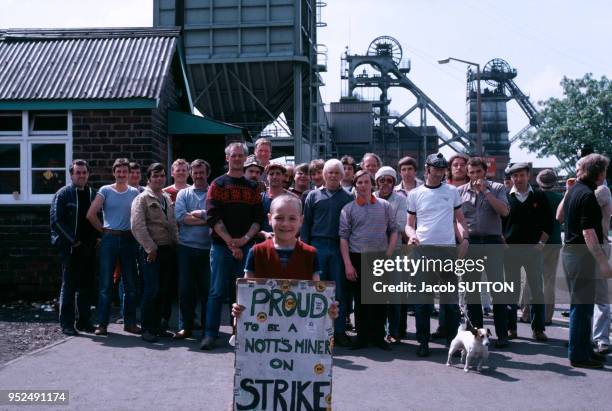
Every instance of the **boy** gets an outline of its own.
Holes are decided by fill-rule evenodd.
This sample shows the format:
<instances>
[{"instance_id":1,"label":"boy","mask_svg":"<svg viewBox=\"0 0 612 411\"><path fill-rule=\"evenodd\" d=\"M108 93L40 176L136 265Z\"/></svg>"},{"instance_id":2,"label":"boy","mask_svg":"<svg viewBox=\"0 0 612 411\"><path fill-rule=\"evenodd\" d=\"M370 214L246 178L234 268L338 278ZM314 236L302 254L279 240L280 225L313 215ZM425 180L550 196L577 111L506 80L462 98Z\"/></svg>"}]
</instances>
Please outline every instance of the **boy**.
<instances>
[{"instance_id":1,"label":"boy","mask_svg":"<svg viewBox=\"0 0 612 411\"><path fill-rule=\"evenodd\" d=\"M253 247L248 253L245 268L245 278L276 278L319 281L320 272L316 257L316 249L297 239L297 234L303 221L301 201L296 197L284 194L277 197L272 201L268 218L274 234L272 238Z\"/></svg>"},{"instance_id":2,"label":"boy","mask_svg":"<svg viewBox=\"0 0 612 411\"><path fill-rule=\"evenodd\" d=\"M256 245L248 253L245 266L245 278L270 278L320 281L320 275L315 248L304 243L296 237L303 220L301 201L297 197L285 194L277 197L272 201L268 217L274 236L262 243ZM234 303L232 307L232 313L236 318L240 315L244 307ZM337 302L329 308L329 314L334 320L338 315Z\"/></svg>"}]
</instances>

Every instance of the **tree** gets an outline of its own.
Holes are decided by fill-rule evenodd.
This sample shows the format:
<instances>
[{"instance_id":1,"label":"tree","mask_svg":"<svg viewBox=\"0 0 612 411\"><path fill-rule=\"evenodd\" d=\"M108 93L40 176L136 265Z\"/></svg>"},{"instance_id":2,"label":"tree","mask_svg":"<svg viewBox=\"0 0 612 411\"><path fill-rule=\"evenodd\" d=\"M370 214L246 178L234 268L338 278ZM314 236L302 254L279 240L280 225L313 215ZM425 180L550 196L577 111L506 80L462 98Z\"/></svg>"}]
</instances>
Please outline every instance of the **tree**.
<instances>
[{"instance_id":1,"label":"tree","mask_svg":"<svg viewBox=\"0 0 612 411\"><path fill-rule=\"evenodd\" d=\"M521 147L536 153L538 157L555 155L561 162L563 168L572 173L574 172L579 150L586 144L590 145L596 153L601 153L612 159L612 82L605 76L596 81L589 72L581 79L570 79L565 76L561 82L564 98L551 98L539 103L542 108L539 114L540 125L535 133L530 133L521 137ZM609 167L609 176L612 167Z\"/></svg>"}]
</instances>

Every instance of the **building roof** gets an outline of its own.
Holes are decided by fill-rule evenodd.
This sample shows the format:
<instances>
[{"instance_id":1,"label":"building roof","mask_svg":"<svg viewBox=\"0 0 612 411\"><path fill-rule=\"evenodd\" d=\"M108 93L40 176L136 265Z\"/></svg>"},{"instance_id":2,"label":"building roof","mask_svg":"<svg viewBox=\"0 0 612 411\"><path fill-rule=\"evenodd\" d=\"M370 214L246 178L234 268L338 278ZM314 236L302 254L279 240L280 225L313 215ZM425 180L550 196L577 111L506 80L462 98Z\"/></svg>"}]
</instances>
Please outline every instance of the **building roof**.
<instances>
[{"instance_id":1,"label":"building roof","mask_svg":"<svg viewBox=\"0 0 612 411\"><path fill-rule=\"evenodd\" d=\"M247 130L241 127L202 116L198 116L187 113L170 110L168 112L168 130L169 134L178 135L237 135L244 136L250 140Z\"/></svg>"},{"instance_id":2,"label":"building roof","mask_svg":"<svg viewBox=\"0 0 612 411\"><path fill-rule=\"evenodd\" d=\"M169 72L180 32L178 28L89 28L85 29L18 29L0 30L0 101L39 100L96 100L119 99L159 99L164 81Z\"/></svg>"}]
</instances>

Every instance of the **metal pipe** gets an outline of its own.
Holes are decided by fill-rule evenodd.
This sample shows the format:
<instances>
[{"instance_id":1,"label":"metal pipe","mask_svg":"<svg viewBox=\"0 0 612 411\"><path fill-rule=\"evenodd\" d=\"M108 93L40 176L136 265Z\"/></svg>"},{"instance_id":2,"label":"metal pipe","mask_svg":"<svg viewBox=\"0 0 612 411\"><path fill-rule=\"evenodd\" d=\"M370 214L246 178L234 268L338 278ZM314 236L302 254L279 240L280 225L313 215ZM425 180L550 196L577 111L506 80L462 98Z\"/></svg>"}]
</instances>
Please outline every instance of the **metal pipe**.
<instances>
[{"instance_id":1,"label":"metal pipe","mask_svg":"<svg viewBox=\"0 0 612 411\"><path fill-rule=\"evenodd\" d=\"M480 66L478 63L472 62L465 60L452 57L447 58L438 61L439 64L447 64L452 60L464 63L468 65L475 66L477 71L477 75L476 79L477 83L477 142L476 152L478 156L483 156L482 129L482 119L481 96L481 87L480 83L481 75Z\"/></svg>"}]
</instances>

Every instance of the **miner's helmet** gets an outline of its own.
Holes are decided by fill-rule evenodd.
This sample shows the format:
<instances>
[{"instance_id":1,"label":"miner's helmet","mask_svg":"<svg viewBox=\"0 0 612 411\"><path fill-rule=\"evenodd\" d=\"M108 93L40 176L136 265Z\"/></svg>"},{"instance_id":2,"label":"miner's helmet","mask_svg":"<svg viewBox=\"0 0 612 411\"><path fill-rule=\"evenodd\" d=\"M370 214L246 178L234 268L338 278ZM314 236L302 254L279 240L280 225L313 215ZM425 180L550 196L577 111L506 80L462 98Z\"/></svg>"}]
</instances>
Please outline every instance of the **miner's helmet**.
<instances>
[{"instance_id":1,"label":"miner's helmet","mask_svg":"<svg viewBox=\"0 0 612 411\"><path fill-rule=\"evenodd\" d=\"M433 154L429 155L426 159L426 164L427 166L431 166L437 168L444 168L444 169L448 168L448 163L446 159L444 157L442 153L436 153L438 154Z\"/></svg>"}]
</instances>

